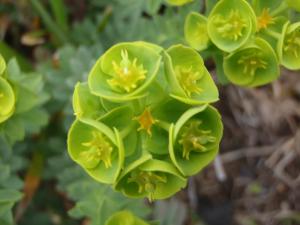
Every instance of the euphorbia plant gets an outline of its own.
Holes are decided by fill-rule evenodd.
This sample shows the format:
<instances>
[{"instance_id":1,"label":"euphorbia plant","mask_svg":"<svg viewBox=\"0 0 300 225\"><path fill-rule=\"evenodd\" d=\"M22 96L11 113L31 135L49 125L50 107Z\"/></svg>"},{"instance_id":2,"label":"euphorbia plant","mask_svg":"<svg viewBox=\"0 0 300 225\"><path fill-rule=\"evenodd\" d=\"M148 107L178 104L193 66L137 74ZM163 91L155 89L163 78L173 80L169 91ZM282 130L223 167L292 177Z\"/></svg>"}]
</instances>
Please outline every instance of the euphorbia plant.
<instances>
[{"instance_id":1,"label":"euphorbia plant","mask_svg":"<svg viewBox=\"0 0 300 225\"><path fill-rule=\"evenodd\" d=\"M109 217L105 223L105 225L148 225L150 224L137 217L133 215L130 211L127 211L123 210L125 211L121 211L114 213L110 218Z\"/></svg>"},{"instance_id":2,"label":"euphorbia plant","mask_svg":"<svg viewBox=\"0 0 300 225\"><path fill-rule=\"evenodd\" d=\"M208 104L218 100L218 91L208 71L205 67L202 57L192 48L181 45L175 45L165 50L159 46L145 42L128 42L117 44L106 51L96 63L89 74L88 83L78 83L75 88L73 99L73 106L76 118L69 131L68 140L68 148L71 158L81 166L90 175L99 182L110 184L118 191L129 197L138 198L146 197L151 200L168 198L177 192L186 185L188 176L195 174L212 161L218 150L222 134L222 125L218 111ZM195 130L189 130L189 123L194 124Z\"/></svg>"}]
</instances>

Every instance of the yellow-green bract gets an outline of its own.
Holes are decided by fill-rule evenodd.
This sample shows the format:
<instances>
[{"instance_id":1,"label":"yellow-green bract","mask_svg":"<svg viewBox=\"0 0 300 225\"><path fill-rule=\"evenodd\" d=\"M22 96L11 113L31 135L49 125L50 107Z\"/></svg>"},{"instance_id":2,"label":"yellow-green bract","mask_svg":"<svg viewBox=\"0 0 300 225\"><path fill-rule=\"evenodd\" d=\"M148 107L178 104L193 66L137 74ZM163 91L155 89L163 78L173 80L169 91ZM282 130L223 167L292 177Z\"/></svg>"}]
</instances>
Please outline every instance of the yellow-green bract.
<instances>
[{"instance_id":1,"label":"yellow-green bract","mask_svg":"<svg viewBox=\"0 0 300 225\"><path fill-rule=\"evenodd\" d=\"M223 66L225 74L231 82L238 85L251 87L260 86L271 82L278 78L279 74L280 74L279 65L276 54L270 45L263 39L257 38L254 42L250 42L245 46L234 52L225 57Z\"/></svg>"},{"instance_id":2,"label":"yellow-green bract","mask_svg":"<svg viewBox=\"0 0 300 225\"><path fill-rule=\"evenodd\" d=\"M68 151L72 159L77 163L92 177L99 182L111 184L114 189L129 197L136 198L146 197L151 200L168 198L186 186L188 176L195 174L212 161L217 153L222 133L222 123L216 109L212 108L209 104L218 100L218 90L204 64L202 57L192 48L181 45L174 45L166 50L159 46L150 43L138 41L134 42L119 43L106 51L95 64L88 77L88 83L84 82L76 84L73 97L73 107L76 118L69 131L68 138ZM190 121L194 128L189 130Z\"/></svg>"},{"instance_id":3,"label":"yellow-green bract","mask_svg":"<svg viewBox=\"0 0 300 225\"><path fill-rule=\"evenodd\" d=\"M15 106L15 96L12 88L10 84L4 78L0 77L0 123L4 122L6 120L13 114Z\"/></svg>"},{"instance_id":4,"label":"yellow-green bract","mask_svg":"<svg viewBox=\"0 0 300 225\"><path fill-rule=\"evenodd\" d=\"M121 211L114 213L110 218L109 217L105 223L105 225L149 225L148 223L137 217L133 215L130 211L124 210L125 211Z\"/></svg>"},{"instance_id":5,"label":"yellow-green bract","mask_svg":"<svg viewBox=\"0 0 300 225\"><path fill-rule=\"evenodd\" d=\"M300 22L290 24L290 22L288 22L284 25L283 30L281 36L278 41L277 49L278 51L279 58L283 66L284 66L289 69L294 70L300 69Z\"/></svg>"},{"instance_id":6,"label":"yellow-green bract","mask_svg":"<svg viewBox=\"0 0 300 225\"><path fill-rule=\"evenodd\" d=\"M204 16L196 12L190 12L186 18L184 28L184 35L186 40L190 46L199 51L206 49L208 47L210 40L208 35L207 26L207 18Z\"/></svg>"},{"instance_id":7,"label":"yellow-green bract","mask_svg":"<svg viewBox=\"0 0 300 225\"><path fill-rule=\"evenodd\" d=\"M251 36L256 30L256 18L255 14L253 10L247 1L243 0L221 0L214 7L209 15L208 20L208 33L210 38L215 45L222 50L226 52L230 52L236 50L248 41Z\"/></svg>"}]
</instances>

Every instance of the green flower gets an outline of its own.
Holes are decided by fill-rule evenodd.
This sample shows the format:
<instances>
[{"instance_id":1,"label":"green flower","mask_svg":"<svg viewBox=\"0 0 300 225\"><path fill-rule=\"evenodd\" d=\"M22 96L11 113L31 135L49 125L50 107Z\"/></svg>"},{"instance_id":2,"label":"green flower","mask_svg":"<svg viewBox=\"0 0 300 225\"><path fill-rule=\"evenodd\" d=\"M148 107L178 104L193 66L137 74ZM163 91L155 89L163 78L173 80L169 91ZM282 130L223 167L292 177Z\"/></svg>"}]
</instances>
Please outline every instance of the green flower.
<instances>
[{"instance_id":1,"label":"green flower","mask_svg":"<svg viewBox=\"0 0 300 225\"><path fill-rule=\"evenodd\" d=\"M190 12L186 18L184 28L184 32L185 38L189 45L193 48L199 51L206 49L208 47L210 40L208 35L207 26L207 18L200 14L196 12Z\"/></svg>"},{"instance_id":2,"label":"green flower","mask_svg":"<svg viewBox=\"0 0 300 225\"><path fill-rule=\"evenodd\" d=\"M165 71L170 87L171 97L172 97L187 104L201 104L205 103L214 102L218 100L218 91L209 73L205 67L203 60L197 52L191 48L180 45L176 45L171 47L167 50L164 58L165 66Z\"/></svg>"},{"instance_id":3,"label":"green flower","mask_svg":"<svg viewBox=\"0 0 300 225\"><path fill-rule=\"evenodd\" d=\"M147 197L150 201L158 199L162 199L167 198L171 196L177 192L182 188L186 186L186 180L179 173L173 165L167 162L154 159L151 159L150 155L143 157L132 163L123 171L119 180L116 185L115 189L123 192L126 196L136 198Z\"/></svg>"},{"instance_id":4,"label":"green flower","mask_svg":"<svg viewBox=\"0 0 300 225\"><path fill-rule=\"evenodd\" d=\"M251 35L255 33L256 29L256 18L255 14L253 10L247 1L243 0L220 0L215 6L212 10L208 18L208 33L213 43L219 48L224 51L229 52L236 50L248 41Z\"/></svg>"},{"instance_id":5,"label":"green flower","mask_svg":"<svg viewBox=\"0 0 300 225\"><path fill-rule=\"evenodd\" d=\"M106 99L118 102L127 101L141 97L146 94L143 91L151 84L157 73L160 65L161 57L159 53L161 51L160 47L144 42L133 42L129 43L120 43L107 50L96 63L89 75L88 82L92 94L102 97Z\"/></svg>"},{"instance_id":6,"label":"green flower","mask_svg":"<svg viewBox=\"0 0 300 225\"><path fill-rule=\"evenodd\" d=\"M91 120L85 120L86 123L80 122L79 120L75 120L69 131L68 138L68 151L71 158L85 169L90 176L99 181L105 183L114 183L118 176L124 161L124 151L122 142L119 133L115 128L113 133L113 131L102 123Z\"/></svg>"},{"instance_id":7,"label":"green flower","mask_svg":"<svg viewBox=\"0 0 300 225\"><path fill-rule=\"evenodd\" d=\"M195 1L193 0L166 0L166 1L169 5L176 6L181 6L188 3Z\"/></svg>"},{"instance_id":8,"label":"green flower","mask_svg":"<svg viewBox=\"0 0 300 225\"><path fill-rule=\"evenodd\" d=\"M198 173L201 169L209 164L215 157L218 151L223 131L223 128L220 116L217 110L211 106L204 105L203 106L190 109L183 114L174 125L170 126L169 139L169 150L172 161L184 176L190 176Z\"/></svg>"},{"instance_id":9,"label":"green flower","mask_svg":"<svg viewBox=\"0 0 300 225\"><path fill-rule=\"evenodd\" d=\"M4 122L6 120L10 117L11 117L15 109L15 95L13 90L11 86L4 78L0 77L0 123Z\"/></svg>"},{"instance_id":10,"label":"green flower","mask_svg":"<svg viewBox=\"0 0 300 225\"><path fill-rule=\"evenodd\" d=\"M225 74L230 81L235 84L243 86L254 87L263 85L269 83L274 80L277 79L280 73L278 60L274 51L270 45L264 40L257 37L254 43L249 43L245 46L234 52L225 57L224 62L224 70Z\"/></svg>"},{"instance_id":11,"label":"green flower","mask_svg":"<svg viewBox=\"0 0 300 225\"><path fill-rule=\"evenodd\" d=\"M114 213L110 218L109 217L105 223L105 225L149 225L148 223L137 217L132 214L131 212L124 210L125 211L121 211Z\"/></svg>"},{"instance_id":12,"label":"green flower","mask_svg":"<svg viewBox=\"0 0 300 225\"><path fill-rule=\"evenodd\" d=\"M296 70L300 69L300 22L295 23L291 24L288 22L284 25L283 30L281 36L278 41L278 46L277 46L279 58L282 65L291 70Z\"/></svg>"}]
</instances>

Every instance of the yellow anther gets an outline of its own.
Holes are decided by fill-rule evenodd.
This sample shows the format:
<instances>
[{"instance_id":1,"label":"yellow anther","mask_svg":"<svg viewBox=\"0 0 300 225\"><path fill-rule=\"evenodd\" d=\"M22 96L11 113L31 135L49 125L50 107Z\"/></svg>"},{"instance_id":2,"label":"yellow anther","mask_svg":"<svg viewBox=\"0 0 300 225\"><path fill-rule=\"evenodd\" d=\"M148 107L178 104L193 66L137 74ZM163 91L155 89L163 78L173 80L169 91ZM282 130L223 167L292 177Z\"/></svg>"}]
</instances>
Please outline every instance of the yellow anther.
<instances>
[{"instance_id":1,"label":"yellow anther","mask_svg":"<svg viewBox=\"0 0 300 225\"><path fill-rule=\"evenodd\" d=\"M243 73L248 75L249 74L252 76L254 76L258 68L259 69L266 69L267 67L267 62L262 59L262 52L253 50L254 51L246 52L240 57L240 58L237 63L242 65L243 67Z\"/></svg>"},{"instance_id":2,"label":"yellow anther","mask_svg":"<svg viewBox=\"0 0 300 225\"><path fill-rule=\"evenodd\" d=\"M146 75L147 71L143 69L143 64L137 65L137 58L134 58L133 61L130 60L126 49L125 49L121 51L121 60L119 64L118 64L114 61L113 60L112 64L114 71L114 78L110 79L107 81L110 86L116 88L129 92L135 89L140 81L142 81L146 79Z\"/></svg>"}]
</instances>

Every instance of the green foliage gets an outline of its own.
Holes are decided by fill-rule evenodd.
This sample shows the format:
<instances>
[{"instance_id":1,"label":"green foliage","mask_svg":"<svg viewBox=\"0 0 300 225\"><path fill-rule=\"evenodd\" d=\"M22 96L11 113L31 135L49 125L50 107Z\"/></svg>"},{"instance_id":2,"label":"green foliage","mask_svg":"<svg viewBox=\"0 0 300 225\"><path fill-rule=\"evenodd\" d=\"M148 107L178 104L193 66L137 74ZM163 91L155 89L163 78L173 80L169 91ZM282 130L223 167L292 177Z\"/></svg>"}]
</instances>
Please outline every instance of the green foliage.
<instances>
[{"instance_id":1,"label":"green foliage","mask_svg":"<svg viewBox=\"0 0 300 225\"><path fill-rule=\"evenodd\" d=\"M23 73L20 69L15 59L11 59L8 63L6 68L2 69L3 73L0 79L0 90L1 94L0 103L1 107L0 120L0 137L2 141L12 146L17 141L24 139L26 132L35 133L39 131L40 127L46 125L48 120L47 114L41 107L48 99L48 95L43 91L44 83L43 79L40 74L33 72L27 73Z\"/></svg>"},{"instance_id":2,"label":"green foliage","mask_svg":"<svg viewBox=\"0 0 300 225\"><path fill-rule=\"evenodd\" d=\"M222 124L218 112L207 104L218 100L218 91L206 68L202 59L193 49L179 45L172 46L166 50L154 44L139 41L116 44L105 52L97 61L89 74L88 83L78 83L75 87L73 98L73 107L76 118L68 133L68 149L70 157L81 166L91 177L102 183L112 184L116 190L127 196L135 198L147 197L151 200L168 198L185 186L187 177L197 173L211 161L217 153L222 135ZM195 119L198 123L194 130L189 130L184 135L185 124ZM189 156L190 150L194 152Z\"/></svg>"}]
</instances>

